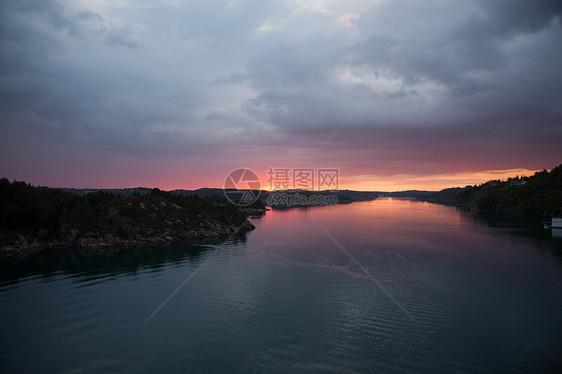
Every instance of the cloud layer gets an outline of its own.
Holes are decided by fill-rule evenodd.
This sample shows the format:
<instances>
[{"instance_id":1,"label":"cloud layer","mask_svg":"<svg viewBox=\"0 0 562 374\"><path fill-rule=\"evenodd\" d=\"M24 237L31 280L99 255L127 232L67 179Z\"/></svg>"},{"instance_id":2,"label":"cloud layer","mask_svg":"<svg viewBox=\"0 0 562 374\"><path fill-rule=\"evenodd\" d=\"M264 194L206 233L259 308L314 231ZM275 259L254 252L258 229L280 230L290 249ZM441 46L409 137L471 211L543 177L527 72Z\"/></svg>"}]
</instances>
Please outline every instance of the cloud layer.
<instances>
[{"instance_id":1,"label":"cloud layer","mask_svg":"<svg viewBox=\"0 0 562 374\"><path fill-rule=\"evenodd\" d=\"M386 179L407 175L413 180L424 175L478 173L487 170L550 168L562 161L562 3L555 1L370 1L270 1L133 1L80 1L74 2L17 0L0 3L0 96L1 156L0 175L39 184L101 187L138 185L176 187L220 186L227 172L242 165L265 172L267 167L338 167L344 181Z\"/></svg>"}]
</instances>

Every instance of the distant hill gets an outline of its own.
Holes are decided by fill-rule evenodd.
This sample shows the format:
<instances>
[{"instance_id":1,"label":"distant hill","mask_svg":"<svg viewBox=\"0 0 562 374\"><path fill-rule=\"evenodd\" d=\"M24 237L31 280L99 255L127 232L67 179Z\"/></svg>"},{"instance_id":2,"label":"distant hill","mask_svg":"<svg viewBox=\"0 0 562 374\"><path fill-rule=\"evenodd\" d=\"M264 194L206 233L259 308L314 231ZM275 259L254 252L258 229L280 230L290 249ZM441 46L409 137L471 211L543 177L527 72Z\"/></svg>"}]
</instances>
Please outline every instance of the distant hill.
<instances>
[{"instance_id":1,"label":"distant hill","mask_svg":"<svg viewBox=\"0 0 562 374\"><path fill-rule=\"evenodd\" d=\"M385 193L380 193L386 196L392 197L407 198L416 198L420 196L424 196L430 194L435 193L435 191L412 190L411 190L408 190L404 191L400 191Z\"/></svg>"},{"instance_id":2,"label":"distant hill","mask_svg":"<svg viewBox=\"0 0 562 374\"><path fill-rule=\"evenodd\" d=\"M382 193L373 191L334 190L320 191L298 190L275 191L291 193L297 192L304 195L316 194L333 195L337 196L340 203L346 203L356 201L374 200ZM169 191L172 195L187 196L197 196L208 201L219 204L229 203L222 188L201 188L194 190L177 189ZM119 196L129 196L138 193L143 194L150 193L152 189L143 187L138 187L134 188L114 189L85 189L61 188L61 190L81 195L99 191L104 192L109 192ZM264 190L253 190L255 195L259 194L259 199L265 203L267 199L273 192ZM414 192L410 191L404 192L394 192L386 193L388 196L405 193L412 197L418 196Z\"/></svg>"},{"instance_id":3,"label":"distant hill","mask_svg":"<svg viewBox=\"0 0 562 374\"><path fill-rule=\"evenodd\" d=\"M436 193L435 191L412 190L391 192L371 191L339 190L312 191L292 190L275 191L278 192L297 192L307 194L314 193L318 194L335 195L344 203L355 201L360 201L373 200L380 196L389 197L397 197L414 198L425 195ZM217 203L225 203L229 201L225 197L223 188L201 188L193 190L179 189L170 190L169 192L174 195L189 196L197 195L199 197ZM134 188L112 189L90 189L58 188L61 190L78 194L85 194L98 191L109 192L121 196L121 195L128 196L137 193L143 194L150 193L152 189L144 187L136 187ZM267 198L274 191L261 190L259 193L260 199L265 202ZM259 190L254 190L255 194Z\"/></svg>"},{"instance_id":4,"label":"distant hill","mask_svg":"<svg viewBox=\"0 0 562 374\"><path fill-rule=\"evenodd\" d=\"M144 194L152 192L152 188L142 187L136 187L134 188L130 188L116 189L118 188L110 189L100 189L86 188L82 189L72 188L58 188L56 189L77 194L84 194L101 191L106 192L112 193L119 196L128 196L132 195L136 193Z\"/></svg>"},{"instance_id":5,"label":"distant hill","mask_svg":"<svg viewBox=\"0 0 562 374\"><path fill-rule=\"evenodd\" d=\"M431 193L421 194L416 196L418 200L422 201L433 202L448 205L457 205L457 198L461 191L469 187L462 188L460 187L456 187L452 188L447 188L437 192Z\"/></svg>"}]
</instances>

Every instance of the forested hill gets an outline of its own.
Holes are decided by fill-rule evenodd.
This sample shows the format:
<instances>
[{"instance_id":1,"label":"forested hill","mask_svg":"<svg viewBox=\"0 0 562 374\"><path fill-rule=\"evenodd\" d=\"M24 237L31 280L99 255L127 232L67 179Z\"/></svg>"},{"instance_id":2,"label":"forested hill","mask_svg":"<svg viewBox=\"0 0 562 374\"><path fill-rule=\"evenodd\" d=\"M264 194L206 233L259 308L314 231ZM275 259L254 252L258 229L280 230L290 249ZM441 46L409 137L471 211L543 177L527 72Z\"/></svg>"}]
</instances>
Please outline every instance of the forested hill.
<instances>
[{"instance_id":1,"label":"forested hill","mask_svg":"<svg viewBox=\"0 0 562 374\"><path fill-rule=\"evenodd\" d=\"M562 164L549 171L545 170L536 173L532 176L519 178L519 177L510 178L506 181L493 180L478 186L468 186L464 188L446 189L432 195L421 197L421 200L440 202L456 202L457 205L471 209L495 211L512 211L536 216L549 217L562 217Z\"/></svg>"},{"instance_id":2,"label":"forested hill","mask_svg":"<svg viewBox=\"0 0 562 374\"><path fill-rule=\"evenodd\" d=\"M233 205L216 205L197 196L180 196L156 189L144 194L137 193L127 196L101 191L79 194L43 187L35 187L23 182L10 182L3 177L0 181L0 247L10 246L16 248L39 247L61 245L74 245L84 247L107 246L168 241L186 238L212 237L231 234L243 228L253 228L247 220L246 214Z\"/></svg>"}]
</instances>

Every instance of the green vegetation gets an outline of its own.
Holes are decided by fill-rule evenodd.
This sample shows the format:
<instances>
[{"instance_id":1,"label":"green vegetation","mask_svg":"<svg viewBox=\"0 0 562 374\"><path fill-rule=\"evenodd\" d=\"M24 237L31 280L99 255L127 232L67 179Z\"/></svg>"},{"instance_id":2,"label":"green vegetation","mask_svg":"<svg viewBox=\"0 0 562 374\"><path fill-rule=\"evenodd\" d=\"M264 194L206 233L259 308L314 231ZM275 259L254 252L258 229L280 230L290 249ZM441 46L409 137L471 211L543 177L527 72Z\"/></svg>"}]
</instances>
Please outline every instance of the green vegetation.
<instances>
[{"instance_id":1,"label":"green vegetation","mask_svg":"<svg viewBox=\"0 0 562 374\"><path fill-rule=\"evenodd\" d=\"M562 164L549 171L545 170L538 172L534 176L519 178L520 177L510 178L506 181L493 180L478 186L469 186L464 188L448 189L421 199L438 202L451 201L452 194L455 195L456 204L471 209L495 211L507 211L518 212L530 215L548 217L562 216Z\"/></svg>"},{"instance_id":2,"label":"green vegetation","mask_svg":"<svg viewBox=\"0 0 562 374\"><path fill-rule=\"evenodd\" d=\"M84 238L116 237L122 239L136 239L155 236L184 237L203 235L201 230L210 230L214 232L225 232L236 226L242 225L246 220L246 214L233 205L219 205L200 198L196 195L186 196L175 195L158 189L153 189L148 193L141 194L137 192L130 195L116 195L111 192L101 191L79 194L43 187L35 187L23 182L10 182L3 177L0 181L0 246L12 244L23 237L28 242L36 241L68 243Z\"/></svg>"}]
</instances>

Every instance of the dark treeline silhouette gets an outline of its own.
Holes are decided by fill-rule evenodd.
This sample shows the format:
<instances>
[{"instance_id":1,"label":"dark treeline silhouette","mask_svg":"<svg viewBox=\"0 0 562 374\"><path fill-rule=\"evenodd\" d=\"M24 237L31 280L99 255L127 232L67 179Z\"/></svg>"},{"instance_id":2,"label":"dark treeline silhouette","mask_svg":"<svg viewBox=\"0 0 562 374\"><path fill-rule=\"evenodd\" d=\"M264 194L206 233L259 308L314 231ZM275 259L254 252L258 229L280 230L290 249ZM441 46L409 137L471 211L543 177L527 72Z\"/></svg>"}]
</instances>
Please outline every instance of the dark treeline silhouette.
<instances>
[{"instance_id":1,"label":"dark treeline silhouette","mask_svg":"<svg viewBox=\"0 0 562 374\"><path fill-rule=\"evenodd\" d=\"M133 233L126 231L132 222L155 230L172 222L182 223L189 222L189 226L199 226L203 221L229 225L241 225L247 216L235 206L227 204L216 204L200 198L196 195L186 196L175 195L155 188L145 194L135 193L128 196L118 196L111 192L97 191L84 194L78 194L46 187L35 187L27 183L15 181L11 183L7 178L1 178L0 183L0 245L11 243L22 235L29 240L37 239L50 241L60 239L69 229L77 229L80 233L101 234L109 233L122 237L128 237Z\"/></svg>"},{"instance_id":2,"label":"dark treeline silhouette","mask_svg":"<svg viewBox=\"0 0 562 374\"><path fill-rule=\"evenodd\" d=\"M557 217L562 216L562 164L549 171L545 170L538 172L529 177L517 177L510 178L506 181L492 180L477 186L468 186L464 188L449 188L434 194L417 197L421 200L449 204L453 204L470 209L486 211L506 211L517 212L535 216L550 217Z\"/></svg>"}]
</instances>

